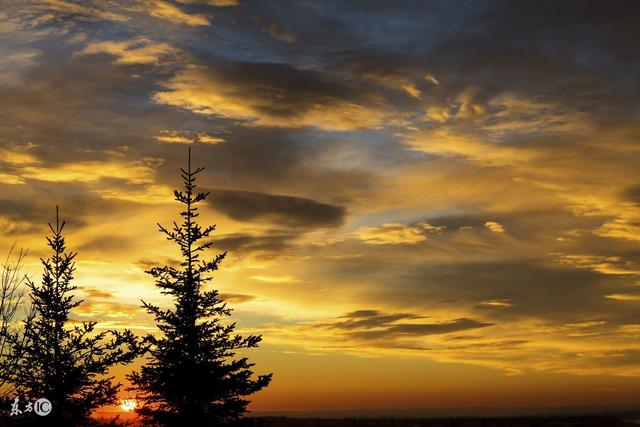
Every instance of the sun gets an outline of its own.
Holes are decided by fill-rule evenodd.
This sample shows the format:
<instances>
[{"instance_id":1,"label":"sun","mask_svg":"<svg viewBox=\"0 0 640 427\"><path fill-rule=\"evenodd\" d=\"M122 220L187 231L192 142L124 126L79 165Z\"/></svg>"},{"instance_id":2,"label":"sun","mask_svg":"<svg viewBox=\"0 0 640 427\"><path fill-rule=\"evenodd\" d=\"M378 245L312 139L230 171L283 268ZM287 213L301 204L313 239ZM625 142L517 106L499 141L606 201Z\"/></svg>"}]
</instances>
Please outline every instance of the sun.
<instances>
[{"instance_id":1,"label":"sun","mask_svg":"<svg viewBox=\"0 0 640 427\"><path fill-rule=\"evenodd\" d=\"M120 402L120 407L126 412L130 412L137 408L138 404L136 400L137 399L121 399Z\"/></svg>"}]
</instances>

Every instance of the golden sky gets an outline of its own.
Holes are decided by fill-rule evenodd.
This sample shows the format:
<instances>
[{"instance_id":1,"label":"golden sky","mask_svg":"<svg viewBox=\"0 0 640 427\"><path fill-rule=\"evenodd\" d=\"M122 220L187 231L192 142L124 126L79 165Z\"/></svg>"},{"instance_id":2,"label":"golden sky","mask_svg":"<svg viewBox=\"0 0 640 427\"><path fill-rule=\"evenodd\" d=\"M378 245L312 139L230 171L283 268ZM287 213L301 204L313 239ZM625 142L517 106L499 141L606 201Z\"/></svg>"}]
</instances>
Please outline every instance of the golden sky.
<instances>
[{"instance_id":1,"label":"golden sky","mask_svg":"<svg viewBox=\"0 0 640 427\"><path fill-rule=\"evenodd\" d=\"M75 320L97 320L100 328L132 328L140 333L154 330L152 319L140 306L140 300L166 304L144 271L154 265L175 262L180 254L157 233L156 222L165 223L177 217L178 207L171 197L190 145L195 163L207 167L199 185L211 194L200 215L204 223L216 223L215 250L230 252L212 284L227 296L240 330L263 334L263 346L250 353L258 372L275 372L272 385L254 397L254 411L297 411L639 403L640 399L640 159L638 27L640 8L623 2L475 2L293 1L198 0L22 1L0 0L0 249L5 253L14 242L30 251L27 269L37 280L40 256L47 256L44 236L59 204L67 226L68 247L79 252L76 285L84 302L75 312Z\"/></svg>"}]
</instances>

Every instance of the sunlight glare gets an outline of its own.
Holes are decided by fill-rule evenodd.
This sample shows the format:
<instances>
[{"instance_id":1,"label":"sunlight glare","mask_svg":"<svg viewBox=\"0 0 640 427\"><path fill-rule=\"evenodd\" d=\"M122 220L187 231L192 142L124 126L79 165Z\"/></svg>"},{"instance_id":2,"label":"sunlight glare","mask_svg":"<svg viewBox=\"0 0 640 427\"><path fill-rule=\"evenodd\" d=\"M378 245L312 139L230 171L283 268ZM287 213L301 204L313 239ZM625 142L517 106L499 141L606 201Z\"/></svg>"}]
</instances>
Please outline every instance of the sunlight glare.
<instances>
[{"instance_id":1,"label":"sunlight glare","mask_svg":"<svg viewBox=\"0 0 640 427\"><path fill-rule=\"evenodd\" d=\"M134 410L138 405L136 400L134 399L122 399L120 402L120 407L126 412L130 412Z\"/></svg>"}]
</instances>

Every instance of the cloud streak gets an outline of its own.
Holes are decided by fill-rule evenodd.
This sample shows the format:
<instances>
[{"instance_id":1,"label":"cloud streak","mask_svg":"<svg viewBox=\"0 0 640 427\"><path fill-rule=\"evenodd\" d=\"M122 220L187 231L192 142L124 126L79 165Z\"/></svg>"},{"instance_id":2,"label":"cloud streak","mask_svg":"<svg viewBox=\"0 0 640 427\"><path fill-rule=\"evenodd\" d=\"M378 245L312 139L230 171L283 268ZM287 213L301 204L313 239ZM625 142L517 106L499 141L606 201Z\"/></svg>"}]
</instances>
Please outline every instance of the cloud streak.
<instances>
[{"instance_id":1,"label":"cloud streak","mask_svg":"<svg viewBox=\"0 0 640 427\"><path fill-rule=\"evenodd\" d=\"M325 81L314 72L302 71L288 65L261 63L229 63L215 65L215 67L193 66L179 73L165 84L166 89L155 93L154 98L157 102L174 106L205 115L211 115L245 121L250 124L261 126L292 127L314 127L328 130L343 131L381 127L386 115L378 100L353 98L350 88Z\"/></svg>"},{"instance_id":2,"label":"cloud streak","mask_svg":"<svg viewBox=\"0 0 640 427\"><path fill-rule=\"evenodd\" d=\"M209 201L210 205L215 209L238 221L249 221L262 220L272 222L276 224L306 227L335 227L342 223L347 211L342 207L318 202L313 200L297 197L241 191L213 189Z\"/></svg>"}]
</instances>

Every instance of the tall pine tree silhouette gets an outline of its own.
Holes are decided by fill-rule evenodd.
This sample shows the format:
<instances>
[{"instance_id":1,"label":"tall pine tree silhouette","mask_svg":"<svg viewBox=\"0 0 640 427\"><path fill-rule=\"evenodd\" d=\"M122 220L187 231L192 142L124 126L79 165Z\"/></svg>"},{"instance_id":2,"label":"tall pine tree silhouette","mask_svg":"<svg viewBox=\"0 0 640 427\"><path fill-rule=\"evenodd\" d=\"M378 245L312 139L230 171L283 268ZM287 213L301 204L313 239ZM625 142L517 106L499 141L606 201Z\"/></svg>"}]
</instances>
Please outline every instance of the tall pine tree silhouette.
<instances>
[{"instance_id":1,"label":"tall pine tree silhouette","mask_svg":"<svg viewBox=\"0 0 640 427\"><path fill-rule=\"evenodd\" d=\"M136 339L130 331L118 332L113 331L95 332L96 322L86 322L73 326L70 322L70 313L83 302L72 294L78 288L72 283L75 266L76 253L67 252L63 230L66 223L60 221L56 206L56 225L48 224L53 236L47 238L47 242L53 253L49 259L41 259L44 270L40 286L27 279L33 312L24 322L23 332L10 336L12 361L16 365L8 379L15 387L18 394L29 399L47 398L52 403L52 412L46 416L34 418L36 425L69 426L83 425L92 411L101 406L115 403L119 386L108 375L109 369L115 365L129 363L139 354L140 350ZM21 417L34 416L33 412L25 413Z\"/></svg>"},{"instance_id":2,"label":"tall pine tree silhouette","mask_svg":"<svg viewBox=\"0 0 640 427\"><path fill-rule=\"evenodd\" d=\"M154 316L161 334L147 337L150 347L149 362L129 377L143 405L137 411L147 422L165 426L206 426L229 425L239 423L248 403L245 397L266 387L271 379L271 374L254 377L247 357L235 358L236 350L256 347L261 340L260 336L235 334L235 324L223 321L232 313L216 290L204 291L203 287L225 257L226 251L211 260L201 260L200 255L213 244L209 238L216 226L201 227L197 222L197 203L205 200L208 194L196 192L196 177L204 168L191 169L191 150L189 149L188 168L180 170L184 185L184 191L174 191L175 199L183 205L181 225L175 222L170 230L158 224L160 230L168 240L178 245L183 259L179 268L171 266L154 267L148 272L155 280L162 293L170 296L175 304L169 310L144 302L144 307Z\"/></svg>"}]
</instances>

